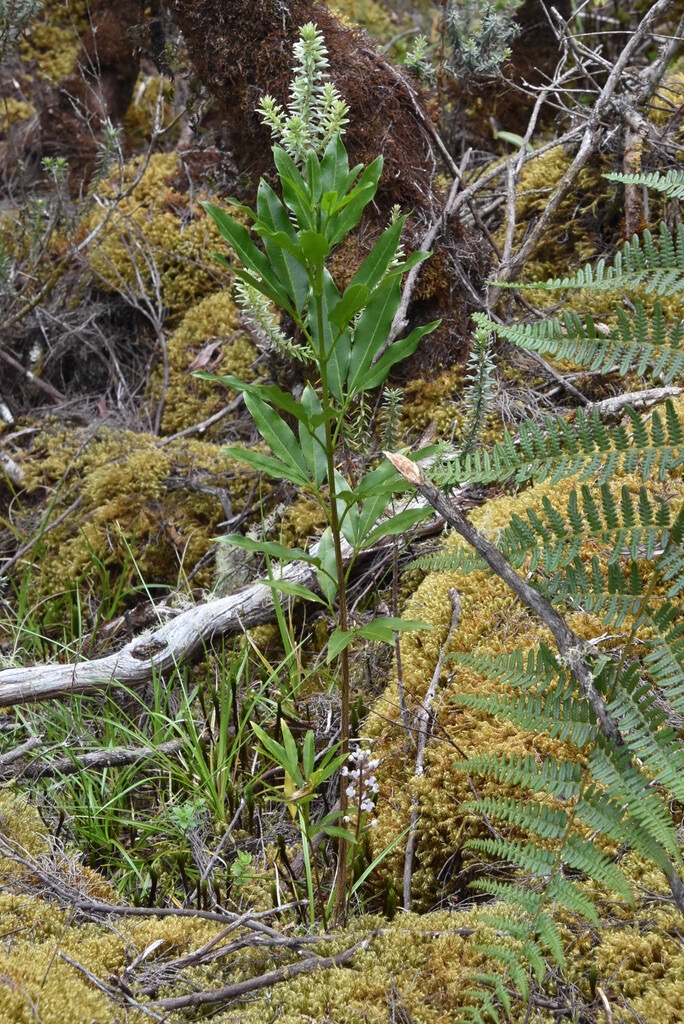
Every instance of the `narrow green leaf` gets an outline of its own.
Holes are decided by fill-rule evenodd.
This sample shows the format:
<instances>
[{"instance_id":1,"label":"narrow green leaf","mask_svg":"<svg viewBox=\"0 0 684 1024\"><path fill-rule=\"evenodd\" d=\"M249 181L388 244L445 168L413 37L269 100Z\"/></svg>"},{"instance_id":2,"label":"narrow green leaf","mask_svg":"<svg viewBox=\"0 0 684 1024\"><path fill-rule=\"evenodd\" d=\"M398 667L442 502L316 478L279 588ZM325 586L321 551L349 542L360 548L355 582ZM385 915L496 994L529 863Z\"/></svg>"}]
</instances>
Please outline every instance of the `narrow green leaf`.
<instances>
[{"instance_id":1,"label":"narrow green leaf","mask_svg":"<svg viewBox=\"0 0 684 1024\"><path fill-rule=\"evenodd\" d=\"M285 561L301 560L316 565L319 559L300 548L290 548L276 542L268 541L258 541L242 535L232 534L220 538L221 543L226 543L244 550L261 553L273 558Z\"/></svg>"},{"instance_id":2,"label":"narrow green leaf","mask_svg":"<svg viewBox=\"0 0 684 1024\"><path fill-rule=\"evenodd\" d=\"M331 635L329 640L326 661L329 664L345 650L357 635L355 631L335 629Z\"/></svg>"},{"instance_id":3,"label":"narrow green leaf","mask_svg":"<svg viewBox=\"0 0 684 1024\"><path fill-rule=\"evenodd\" d=\"M226 447L222 449L223 453L250 466L258 472L262 472L277 479L285 479L299 486L307 486L310 481L305 474L284 463L279 459L246 449L234 447Z\"/></svg>"},{"instance_id":4,"label":"narrow green leaf","mask_svg":"<svg viewBox=\"0 0 684 1024\"><path fill-rule=\"evenodd\" d=\"M257 581L259 585L275 590L290 596L299 597L308 601L313 601L324 605L325 603L320 596L305 586L282 579L261 579Z\"/></svg>"},{"instance_id":5,"label":"narrow green leaf","mask_svg":"<svg viewBox=\"0 0 684 1024\"><path fill-rule=\"evenodd\" d=\"M362 550L370 547L382 537L403 534L432 514L432 510L429 506L425 508L413 509L407 509L395 515L381 523L371 531L362 543Z\"/></svg>"},{"instance_id":6,"label":"narrow green leaf","mask_svg":"<svg viewBox=\"0 0 684 1024\"><path fill-rule=\"evenodd\" d=\"M268 443L274 455L291 468L300 471L306 478L307 470L306 461L293 432L280 416L257 394L251 390L244 392L245 404L262 436Z\"/></svg>"},{"instance_id":7,"label":"narrow green leaf","mask_svg":"<svg viewBox=\"0 0 684 1024\"><path fill-rule=\"evenodd\" d=\"M401 302L401 285L398 277L384 283L376 290L361 314L355 329L353 346L349 365L348 382L348 389L351 394L368 389L366 376L371 370L372 362L386 343L393 320Z\"/></svg>"},{"instance_id":8,"label":"narrow green leaf","mask_svg":"<svg viewBox=\"0 0 684 1024\"><path fill-rule=\"evenodd\" d=\"M340 301L329 311L329 318L334 325L340 328L346 327L352 319L365 305L370 293L369 288L362 284L350 284L346 289Z\"/></svg>"},{"instance_id":9,"label":"narrow green leaf","mask_svg":"<svg viewBox=\"0 0 684 1024\"><path fill-rule=\"evenodd\" d=\"M391 617L378 617L367 625L362 627L357 631L358 635L366 639L394 643L394 633L421 630L433 630L432 626L419 620L407 620Z\"/></svg>"},{"instance_id":10,"label":"narrow green leaf","mask_svg":"<svg viewBox=\"0 0 684 1024\"><path fill-rule=\"evenodd\" d=\"M257 247L252 240L248 230L224 211L213 204L203 201L201 205L214 221L220 234L228 241L244 266L260 277L271 289L276 294L281 295L284 305L289 304L287 296L283 291L279 281L267 258Z\"/></svg>"},{"instance_id":11,"label":"narrow green leaf","mask_svg":"<svg viewBox=\"0 0 684 1024\"><path fill-rule=\"evenodd\" d=\"M350 282L347 291L358 286L364 286L370 291L378 285L387 271L397 252L401 232L407 218L402 215L382 233Z\"/></svg>"},{"instance_id":12,"label":"narrow green leaf","mask_svg":"<svg viewBox=\"0 0 684 1024\"><path fill-rule=\"evenodd\" d=\"M294 215L301 230L315 230L315 216L312 202L304 180L297 166L289 155L280 146L273 146L274 159L280 178L284 202Z\"/></svg>"},{"instance_id":13,"label":"narrow green leaf","mask_svg":"<svg viewBox=\"0 0 684 1024\"><path fill-rule=\"evenodd\" d=\"M320 563L320 567L317 571L317 577L322 592L327 599L329 605L332 606L338 591L338 585L336 561L332 533L328 526L323 533L316 549L316 555Z\"/></svg>"},{"instance_id":14,"label":"narrow green leaf","mask_svg":"<svg viewBox=\"0 0 684 1024\"><path fill-rule=\"evenodd\" d=\"M323 484L327 476L326 435L324 421L316 423L322 412L321 403L313 387L308 382L303 391L301 401L301 408L306 415L300 417L299 430L299 441L309 472L318 488Z\"/></svg>"},{"instance_id":15,"label":"narrow green leaf","mask_svg":"<svg viewBox=\"0 0 684 1024\"><path fill-rule=\"evenodd\" d=\"M363 390L368 390L377 386L386 379L391 367L414 353L422 337L435 330L441 321L437 320L415 329L405 338L394 343L372 367L365 375L361 382Z\"/></svg>"},{"instance_id":16,"label":"narrow green leaf","mask_svg":"<svg viewBox=\"0 0 684 1024\"><path fill-rule=\"evenodd\" d=\"M302 760L303 774L305 782L311 778L314 769L315 757L315 739L313 730L308 730L305 736L302 748Z\"/></svg>"},{"instance_id":17,"label":"narrow green leaf","mask_svg":"<svg viewBox=\"0 0 684 1024\"><path fill-rule=\"evenodd\" d=\"M337 212L332 214L326 232L331 247L335 245L351 231L359 222L365 208L372 200L376 193L379 179L382 172L383 161L381 156L365 168L356 187L339 201L337 205Z\"/></svg>"}]
</instances>

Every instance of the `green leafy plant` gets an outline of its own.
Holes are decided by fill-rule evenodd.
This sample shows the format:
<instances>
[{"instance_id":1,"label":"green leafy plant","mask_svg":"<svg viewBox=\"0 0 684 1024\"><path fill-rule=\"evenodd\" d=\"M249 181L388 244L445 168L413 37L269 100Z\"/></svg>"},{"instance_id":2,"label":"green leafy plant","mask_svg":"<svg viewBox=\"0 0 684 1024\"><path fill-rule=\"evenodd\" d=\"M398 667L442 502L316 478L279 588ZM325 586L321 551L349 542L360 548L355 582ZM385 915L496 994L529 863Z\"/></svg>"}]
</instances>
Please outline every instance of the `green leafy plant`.
<instances>
[{"instance_id":1,"label":"green leafy plant","mask_svg":"<svg viewBox=\"0 0 684 1024\"><path fill-rule=\"evenodd\" d=\"M404 259L400 246L405 217L395 215L342 292L327 265L334 249L356 227L377 190L383 163L381 156L367 166L350 167L342 134L348 108L326 76L327 56L322 36L314 24L303 25L295 53L298 69L291 90L291 102L287 113L268 96L261 103L262 116L279 142L273 148L281 196L263 179L259 184L256 211L240 205L237 210L252 228L213 204L204 205L240 263L228 264L239 282L237 293L256 330L273 346L301 362L306 382L298 399L274 385L248 384L230 375L221 379L230 387L243 393L246 405L271 454L231 447L228 453L261 472L295 484L319 503L328 524L313 553L234 535L228 542L284 563L298 558L314 567L322 595L282 579L275 564L267 584L282 592L325 604L338 621L328 644L328 661L339 661L341 700L341 753L348 751L350 700L348 647L356 637L393 642L396 631L419 628L420 623L382 617L360 627L350 626L347 604L347 581L356 556L385 536L406 532L426 514L422 508L392 508L392 496L406 487L388 462L364 473L344 471L344 430L365 394L383 384L392 366L414 352L421 338L435 328L436 322L414 329L406 338L386 342L400 304L403 274L429 255L419 251ZM337 884L338 914L343 917L346 888L345 839L341 840ZM283 332L279 316L284 312L296 327L289 335ZM344 785L339 796L342 814L346 806Z\"/></svg>"},{"instance_id":2,"label":"green leafy plant","mask_svg":"<svg viewBox=\"0 0 684 1024\"><path fill-rule=\"evenodd\" d=\"M562 912L599 924L599 915L584 878L632 903L631 883L614 855L615 846L631 848L660 868L668 882L674 902L684 914L684 859L675 808L684 802L684 747L675 725L684 711L684 624L680 607L684 582L684 504L680 480L684 456L684 417L671 400L644 418L625 397L604 423L599 408L570 420L551 416L542 424L527 421L490 451L467 451L432 471L433 483L416 478L418 486L467 542L419 565L466 572L489 565L549 627L559 645L556 651L543 642L533 651L515 650L498 657L459 653L452 660L502 684L492 695L466 694L456 703L505 719L534 734L543 732L570 745L571 757L485 755L455 764L456 770L515 787L520 795L473 800L463 810L483 813L498 832L466 844L481 855L513 866L509 879L481 877L473 884L494 900L482 918L497 938L478 948L498 968L478 975L464 1020L499 1020L498 1006L510 1011L510 984L526 997L530 972L541 982L549 956L562 966L565 954L557 917ZM477 314L478 329L494 332L519 346L660 385L675 378L683 356L684 324L660 300L684 292L684 249L680 225L673 232L662 224L656 240L648 233L625 243L612 262L532 287L553 290L582 288L588 296L607 287L642 291L598 326L593 316L572 314L503 327ZM523 485L546 479L556 481L576 478L563 507L544 497L541 513L532 507L514 514L492 544L438 490L476 483ZM562 614L578 609L600 615L608 633L620 637L620 646L603 651L570 630ZM661 190L676 198L681 181L667 177ZM650 399L663 401L658 387Z\"/></svg>"}]
</instances>

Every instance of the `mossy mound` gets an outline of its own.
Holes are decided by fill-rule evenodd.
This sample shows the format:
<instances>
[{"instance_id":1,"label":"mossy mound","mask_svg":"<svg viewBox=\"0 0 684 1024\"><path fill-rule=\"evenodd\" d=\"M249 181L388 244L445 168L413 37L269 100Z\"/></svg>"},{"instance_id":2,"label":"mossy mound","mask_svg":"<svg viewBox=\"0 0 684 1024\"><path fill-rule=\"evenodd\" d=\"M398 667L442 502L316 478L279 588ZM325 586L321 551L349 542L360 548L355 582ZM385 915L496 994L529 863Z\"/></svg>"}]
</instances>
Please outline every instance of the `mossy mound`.
<instances>
[{"instance_id":1,"label":"mossy mound","mask_svg":"<svg viewBox=\"0 0 684 1024\"><path fill-rule=\"evenodd\" d=\"M162 445L154 436L104 427L95 430L77 431L56 426L40 433L26 459L26 489L16 505L28 536L37 529L34 495L43 494L51 511L43 526L65 514L59 524L36 541L33 566L28 570L28 598L32 601L47 597L54 601L78 589L82 597L131 593L141 584L171 586L198 563L214 542L217 526L232 509L238 512L250 486L251 478L213 444L189 438ZM211 584L211 573L209 569L194 581L201 586ZM79 513L63 514L76 502Z\"/></svg>"},{"instance_id":2,"label":"mossy mound","mask_svg":"<svg viewBox=\"0 0 684 1024\"><path fill-rule=\"evenodd\" d=\"M217 375L231 374L248 381L254 378L253 365L257 357L257 351L249 335L239 326L237 309L228 291L224 290L207 296L191 307L167 342L168 382L164 390L162 385L163 369L159 366L153 377L149 390L151 400L156 403L164 396L164 409L161 427L164 434L173 434L205 420L218 412L235 396L219 383L193 377L193 368L208 370Z\"/></svg>"},{"instance_id":3,"label":"mossy mound","mask_svg":"<svg viewBox=\"0 0 684 1024\"><path fill-rule=\"evenodd\" d=\"M123 182L116 178L102 189L104 199L116 197L122 188L130 193L116 203L115 208L95 208L81 228L84 234L97 229L104 222L95 245L89 248L89 267L104 287L123 294L151 320L166 325L177 323L192 305L216 289L221 281L211 257L213 252L225 248L212 222L197 204L190 204L180 184L182 172L178 156L174 153L152 155L146 165L143 157L136 158L124 167Z\"/></svg>"}]
</instances>

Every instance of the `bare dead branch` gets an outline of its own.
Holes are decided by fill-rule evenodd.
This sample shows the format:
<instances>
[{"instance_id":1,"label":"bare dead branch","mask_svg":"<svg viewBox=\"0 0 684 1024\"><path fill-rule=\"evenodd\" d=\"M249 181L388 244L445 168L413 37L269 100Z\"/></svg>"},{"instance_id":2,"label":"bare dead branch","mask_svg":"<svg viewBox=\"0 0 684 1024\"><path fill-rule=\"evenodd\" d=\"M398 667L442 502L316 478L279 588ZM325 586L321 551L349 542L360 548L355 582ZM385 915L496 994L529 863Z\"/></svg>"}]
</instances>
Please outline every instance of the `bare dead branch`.
<instances>
[{"instance_id":1,"label":"bare dead branch","mask_svg":"<svg viewBox=\"0 0 684 1024\"><path fill-rule=\"evenodd\" d=\"M173 755L181 749L184 741L179 738L155 746L134 748L124 747L114 747L83 754L60 758L52 761L42 760L8 768L6 755L0 758L0 778L30 778L35 780L73 775L88 769L102 769L130 765L158 755ZM14 762L16 755L22 756L28 749L28 742L10 753ZM41 742L34 737L37 742L29 749L33 749Z\"/></svg>"}]
</instances>

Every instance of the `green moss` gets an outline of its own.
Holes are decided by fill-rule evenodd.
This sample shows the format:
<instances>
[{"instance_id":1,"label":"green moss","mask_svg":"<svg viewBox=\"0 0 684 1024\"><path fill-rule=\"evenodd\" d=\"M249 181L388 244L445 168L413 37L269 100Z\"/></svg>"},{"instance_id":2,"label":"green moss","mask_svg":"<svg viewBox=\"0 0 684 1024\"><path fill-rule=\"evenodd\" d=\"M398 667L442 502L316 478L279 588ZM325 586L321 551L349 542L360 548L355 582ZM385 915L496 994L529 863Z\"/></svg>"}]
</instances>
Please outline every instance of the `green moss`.
<instances>
[{"instance_id":1,"label":"green moss","mask_svg":"<svg viewBox=\"0 0 684 1024\"><path fill-rule=\"evenodd\" d=\"M21 41L19 49L21 56L26 62L35 63L40 76L51 82L56 83L67 77L75 68L80 46L79 34L73 26L59 24L51 20L36 23L26 38Z\"/></svg>"},{"instance_id":2,"label":"green moss","mask_svg":"<svg viewBox=\"0 0 684 1024\"><path fill-rule=\"evenodd\" d=\"M162 128L171 129L171 138L167 130L165 137L167 144L178 136L178 126L171 127L174 119L170 102L173 97L173 83L161 76L149 76L141 73L137 80L132 99L122 121L127 145L132 148L147 144L154 131ZM159 111L162 112L161 124L156 124Z\"/></svg>"},{"instance_id":3,"label":"green moss","mask_svg":"<svg viewBox=\"0 0 684 1024\"><path fill-rule=\"evenodd\" d=\"M128 196L118 202L113 212L107 207L96 207L81 228L84 233L95 230L106 219L96 245L90 247L88 259L91 270L105 287L122 293L134 301L138 296L142 309L148 303L154 315L166 324L178 321L190 307L217 287L217 277L211 257L212 252L224 247L212 222L198 205L188 207L187 195L178 190L180 170L178 157L173 153L152 155L139 181ZM142 158L135 158L124 170L123 188L130 187L143 170ZM116 196L122 184L118 179L101 190L104 198Z\"/></svg>"},{"instance_id":4,"label":"green moss","mask_svg":"<svg viewBox=\"0 0 684 1024\"><path fill-rule=\"evenodd\" d=\"M18 122L30 119L35 113L34 108L26 102L10 97L4 97L0 103L0 134L5 135L10 127Z\"/></svg>"},{"instance_id":5,"label":"green moss","mask_svg":"<svg viewBox=\"0 0 684 1024\"><path fill-rule=\"evenodd\" d=\"M206 357L203 367L218 375L232 374L249 381L254 377L253 365L258 354L251 339L239 326L237 309L228 291L224 290L207 296L190 308L167 342L168 373L162 429L164 434L173 434L208 418L219 410L235 396L219 383L199 379L192 374L192 369ZM151 402L156 403L162 398L162 368L158 367L152 379L149 391Z\"/></svg>"},{"instance_id":6,"label":"green moss","mask_svg":"<svg viewBox=\"0 0 684 1024\"><path fill-rule=\"evenodd\" d=\"M364 28L371 34L381 38L386 38L391 34L393 23L386 10L374 0L328 0L327 5L336 16L344 22Z\"/></svg>"},{"instance_id":7,"label":"green moss","mask_svg":"<svg viewBox=\"0 0 684 1024\"><path fill-rule=\"evenodd\" d=\"M26 463L26 489L30 493L48 491L56 518L78 497L80 504L77 515L68 516L45 537L31 576L30 592L34 598L71 591L77 584L86 591L101 596L108 586L122 587L124 593L142 578L147 584L173 584L206 553L213 542L217 524L225 518L225 511L215 491L223 489L238 512L251 481L216 445L192 439L181 439L163 447L150 435L102 428L95 437L58 429L46 430L38 439ZM196 583L208 585L212 576L209 569ZM25 495L25 515L31 515Z\"/></svg>"}]
</instances>

